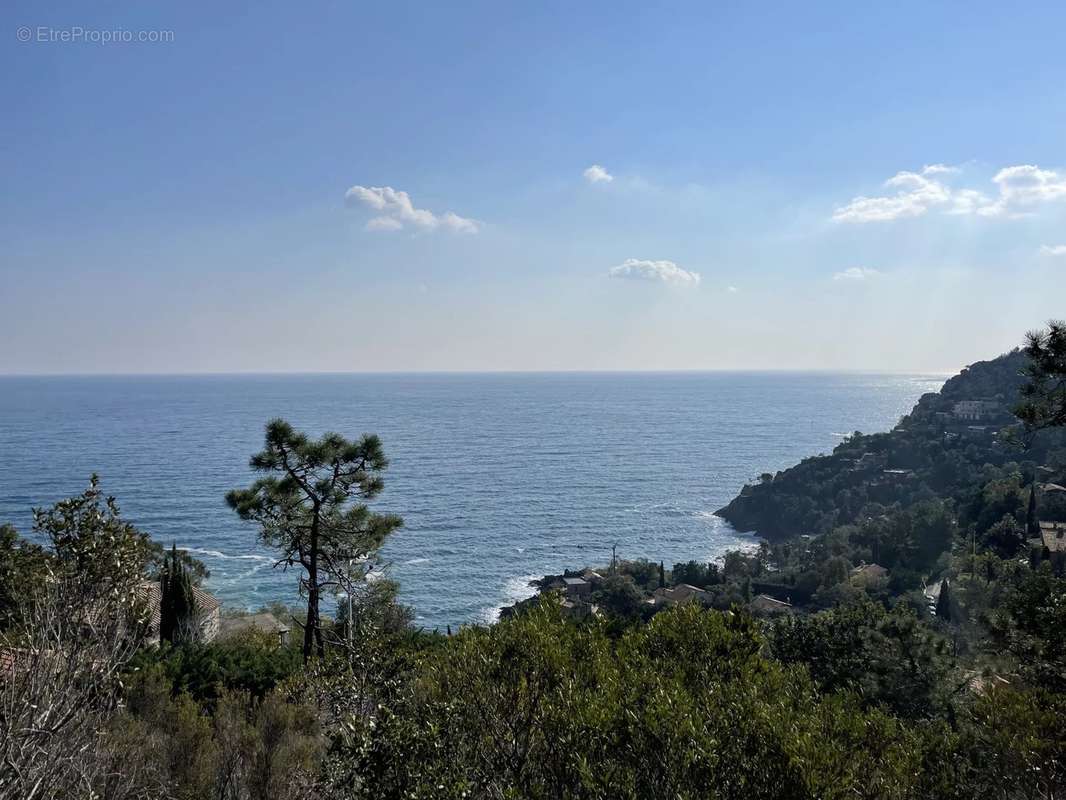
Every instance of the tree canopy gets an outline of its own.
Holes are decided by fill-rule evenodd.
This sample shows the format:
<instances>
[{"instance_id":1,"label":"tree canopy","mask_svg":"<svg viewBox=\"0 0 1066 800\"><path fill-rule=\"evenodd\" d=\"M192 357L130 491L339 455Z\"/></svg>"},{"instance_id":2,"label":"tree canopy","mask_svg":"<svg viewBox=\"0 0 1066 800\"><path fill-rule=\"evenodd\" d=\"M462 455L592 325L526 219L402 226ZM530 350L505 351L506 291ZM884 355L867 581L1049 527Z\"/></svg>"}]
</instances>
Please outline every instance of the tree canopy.
<instances>
[{"instance_id":1,"label":"tree canopy","mask_svg":"<svg viewBox=\"0 0 1066 800\"><path fill-rule=\"evenodd\" d=\"M389 465L378 437L368 434L353 442L336 433L327 433L317 440L298 432L286 421L276 418L267 424L264 449L250 458L250 468L268 476L257 479L249 488L228 492L226 501L243 519L257 522L261 541L281 552L274 566L297 567L303 571L299 584L307 597L307 612L304 628L304 659L309 658L313 650L320 656L324 653L320 604L323 590L352 592L352 581L364 577L385 538L403 524L397 515L373 513L365 503L379 494L384 487L383 474Z\"/></svg>"}]
</instances>

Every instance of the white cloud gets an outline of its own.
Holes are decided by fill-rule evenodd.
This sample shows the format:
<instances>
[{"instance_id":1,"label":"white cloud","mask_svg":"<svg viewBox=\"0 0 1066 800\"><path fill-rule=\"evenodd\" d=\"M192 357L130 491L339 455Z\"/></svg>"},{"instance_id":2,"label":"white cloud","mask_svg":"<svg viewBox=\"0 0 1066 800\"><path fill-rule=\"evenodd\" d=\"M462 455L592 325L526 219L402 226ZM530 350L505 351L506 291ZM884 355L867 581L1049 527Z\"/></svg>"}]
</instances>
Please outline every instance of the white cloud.
<instances>
[{"instance_id":1,"label":"white cloud","mask_svg":"<svg viewBox=\"0 0 1066 800\"><path fill-rule=\"evenodd\" d=\"M726 291L729 293L733 293L734 294L739 292L739 289L735 286L729 286Z\"/></svg>"},{"instance_id":2,"label":"white cloud","mask_svg":"<svg viewBox=\"0 0 1066 800\"><path fill-rule=\"evenodd\" d=\"M390 231L399 230L408 225L427 231L443 228L462 233L477 233L481 224L475 220L462 217L450 211L440 215L426 209L416 208L406 192L387 187L365 187L357 185L350 188L345 195L346 205L350 207L365 206L380 213L366 223L366 229L372 231Z\"/></svg>"},{"instance_id":3,"label":"white cloud","mask_svg":"<svg viewBox=\"0 0 1066 800\"><path fill-rule=\"evenodd\" d=\"M1044 255L1055 256L1066 256L1066 245L1043 245L1040 249L1040 253Z\"/></svg>"},{"instance_id":4,"label":"white cloud","mask_svg":"<svg viewBox=\"0 0 1066 800\"><path fill-rule=\"evenodd\" d=\"M597 164L593 164L582 172L584 177L589 183L609 183L615 179L603 166Z\"/></svg>"},{"instance_id":5,"label":"white cloud","mask_svg":"<svg viewBox=\"0 0 1066 800\"><path fill-rule=\"evenodd\" d=\"M383 216L373 218L366 223L366 229L369 230L385 231L402 229L403 223L396 218Z\"/></svg>"},{"instance_id":6,"label":"white cloud","mask_svg":"<svg viewBox=\"0 0 1066 800\"><path fill-rule=\"evenodd\" d=\"M946 177L960 172L959 168L938 164L924 166L920 173L903 171L886 181L884 186L898 190L893 194L871 197L859 196L833 211L833 221L862 223L888 221L902 218L922 216L931 209L938 208L950 215L974 215L986 217L1016 217L1031 213L1039 205L1066 197L1066 176L1053 170L1042 169L1034 165L1019 165L1003 168L991 179L998 191L994 198L975 188L954 188L945 183Z\"/></svg>"},{"instance_id":7,"label":"white cloud","mask_svg":"<svg viewBox=\"0 0 1066 800\"><path fill-rule=\"evenodd\" d=\"M847 281L864 281L868 279L879 277L882 273L878 270L866 267L852 267L833 274L833 280L838 281L842 280Z\"/></svg>"},{"instance_id":8,"label":"white cloud","mask_svg":"<svg viewBox=\"0 0 1066 800\"><path fill-rule=\"evenodd\" d=\"M941 164L937 164L929 165L925 165L922 170L922 175L945 174L952 174L960 172L962 171L959 167Z\"/></svg>"},{"instance_id":9,"label":"white cloud","mask_svg":"<svg viewBox=\"0 0 1066 800\"><path fill-rule=\"evenodd\" d=\"M612 268L608 272L608 276L612 278L650 281L693 286L698 285L701 279L699 274L682 268L669 260L660 260L656 261L635 259L627 259L621 264Z\"/></svg>"},{"instance_id":10,"label":"white cloud","mask_svg":"<svg viewBox=\"0 0 1066 800\"><path fill-rule=\"evenodd\" d=\"M930 176L943 173L951 169L942 165L925 166L921 173L902 171L886 181L884 186L899 190L893 195L874 197L858 196L845 206L836 209L832 217L834 221L859 223L894 220L900 218L921 216L931 207L947 203L952 192L946 185Z\"/></svg>"},{"instance_id":11,"label":"white cloud","mask_svg":"<svg viewBox=\"0 0 1066 800\"><path fill-rule=\"evenodd\" d=\"M1001 169L992 179L999 189L999 197L996 202L978 210L978 214L986 216L1020 216L1032 212L1033 207L1066 197L1066 176L1052 170L1045 170L1033 165L1018 165Z\"/></svg>"},{"instance_id":12,"label":"white cloud","mask_svg":"<svg viewBox=\"0 0 1066 800\"><path fill-rule=\"evenodd\" d=\"M462 217L454 213L449 211L440 218L441 224L450 229L462 233L477 233L480 228L480 223L472 219Z\"/></svg>"}]
</instances>

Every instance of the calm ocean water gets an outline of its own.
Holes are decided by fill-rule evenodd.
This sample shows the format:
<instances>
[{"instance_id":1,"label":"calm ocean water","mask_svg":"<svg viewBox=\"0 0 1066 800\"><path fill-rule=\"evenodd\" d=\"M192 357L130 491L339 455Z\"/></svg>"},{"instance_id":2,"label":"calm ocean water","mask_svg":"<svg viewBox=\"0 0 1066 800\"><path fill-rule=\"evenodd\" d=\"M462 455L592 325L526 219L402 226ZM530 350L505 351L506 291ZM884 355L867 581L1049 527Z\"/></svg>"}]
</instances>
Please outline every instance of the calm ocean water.
<instances>
[{"instance_id":1,"label":"calm ocean water","mask_svg":"<svg viewBox=\"0 0 1066 800\"><path fill-rule=\"evenodd\" d=\"M308 432L379 433L392 463L378 508L403 514L406 523L384 552L420 625L431 627L493 619L497 607L528 595L528 579L568 567L606 563L615 542L620 556L665 560L711 559L731 547L752 542L712 515L750 479L833 447L844 432L887 430L925 392L940 388L942 376L756 373L375 375L144 377L0 377L0 519L29 532L32 508L82 491L92 470L100 473L105 491L117 496L125 515L159 540L193 550L213 572L207 586L228 605L256 607L274 599L295 600L296 575L271 569L270 553L257 544L253 527L239 521L223 502L225 491L251 482L247 458L261 447L264 421L280 415Z\"/></svg>"}]
</instances>

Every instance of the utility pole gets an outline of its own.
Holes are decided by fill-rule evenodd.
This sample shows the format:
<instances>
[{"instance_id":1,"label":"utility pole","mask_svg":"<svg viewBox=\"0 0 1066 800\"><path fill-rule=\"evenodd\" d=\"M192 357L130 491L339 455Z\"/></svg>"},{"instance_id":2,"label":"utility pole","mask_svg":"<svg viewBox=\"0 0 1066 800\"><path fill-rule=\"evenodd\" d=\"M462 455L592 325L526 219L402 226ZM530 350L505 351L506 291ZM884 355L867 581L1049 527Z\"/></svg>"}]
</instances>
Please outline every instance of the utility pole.
<instances>
[{"instance_id":1,"label":"utility pole","mask_svg":"<svg viewBox=\"0 0 1066 800\"><path fill-rule=\"evenodd\" d=\"M617 569L617 556L616 558L617 542L612 547L611 573L616 575Z\"/></svg>"}]
</instances>

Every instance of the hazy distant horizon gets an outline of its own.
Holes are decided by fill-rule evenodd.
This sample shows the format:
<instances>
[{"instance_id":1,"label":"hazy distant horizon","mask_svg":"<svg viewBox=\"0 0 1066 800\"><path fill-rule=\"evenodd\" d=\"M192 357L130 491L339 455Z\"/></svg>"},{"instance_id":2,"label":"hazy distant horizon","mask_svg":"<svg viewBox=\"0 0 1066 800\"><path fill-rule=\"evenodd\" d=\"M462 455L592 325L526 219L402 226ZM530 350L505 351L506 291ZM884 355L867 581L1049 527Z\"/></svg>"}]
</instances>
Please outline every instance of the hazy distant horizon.
<instances>
[{"instance_id":1,"label":"hazy distant horizon","mask_svg":"<svg viewBox=\"0 0 1066 800\"><path fill-rule=\"evenodd\" d=\"M708 368L678 369L508 369L487 370L465 369L407 370L403 369L383 370L264 371L260 370L236 371L140 372L0 372L0 378L63 378L212 377L290 377L369 376L476 376L499 375L505 376L594 375L648 375L721 374L844 375L949 377L957 373L969 364L954 370L887 370L854 368L827 369L823 368L768 368L754 369Z\"/></svg>"}]
</instances>

